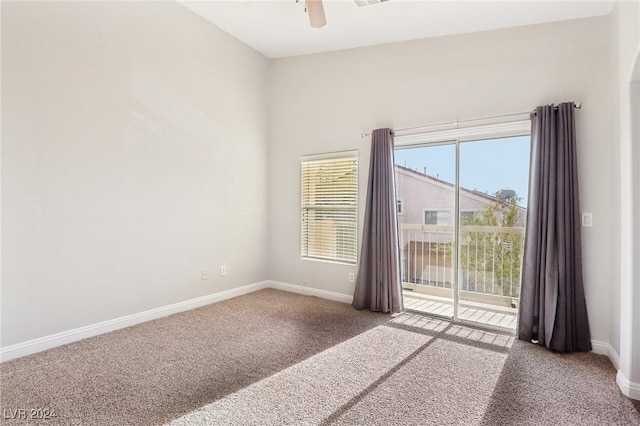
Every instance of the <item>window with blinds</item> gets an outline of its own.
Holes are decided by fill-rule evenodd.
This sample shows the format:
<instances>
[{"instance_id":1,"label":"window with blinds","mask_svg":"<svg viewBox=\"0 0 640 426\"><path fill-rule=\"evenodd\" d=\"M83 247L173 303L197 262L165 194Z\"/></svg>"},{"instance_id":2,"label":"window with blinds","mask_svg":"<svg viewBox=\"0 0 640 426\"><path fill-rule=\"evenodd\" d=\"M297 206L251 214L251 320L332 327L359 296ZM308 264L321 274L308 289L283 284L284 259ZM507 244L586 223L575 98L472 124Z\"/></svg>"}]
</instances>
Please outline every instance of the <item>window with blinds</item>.
<instances>
[{"instance_id":1,"label":"window with blinds","mask_svg":"<svg viewBox=\"0 0 640 426\"><path fill-rule=\"evenodd\" d=\"M351 264L355 264L357 260L357 210L358 178L357 171L358 163L357 152L346 155L342 153L340 157L331 158L303 157L301 161L301 186L302 190L301 227L301 254L303 258L333 261Z\"/></svg>"}]
</instances>

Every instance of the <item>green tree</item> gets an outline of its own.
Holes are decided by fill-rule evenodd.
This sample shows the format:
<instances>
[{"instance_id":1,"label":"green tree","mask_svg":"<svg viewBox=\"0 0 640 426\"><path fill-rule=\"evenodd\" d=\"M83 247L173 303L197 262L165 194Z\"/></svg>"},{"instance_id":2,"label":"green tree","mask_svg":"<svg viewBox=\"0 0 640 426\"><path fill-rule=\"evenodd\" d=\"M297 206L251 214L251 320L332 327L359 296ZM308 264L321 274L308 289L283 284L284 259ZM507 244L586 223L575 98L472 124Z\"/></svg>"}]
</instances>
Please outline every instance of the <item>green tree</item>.
<instances>
[{"instance_id":1,"label":"green tree","mask_svg":"<svg viewBox=\"0 0 640 426\"><path fill-rule=\"evenodd\" d=\"M474 215L472 221L466 220L461 222L460 264L462 271L462 289L515 298L519 296L519 282L522 265L522 256L524 237L524 230L523 225L518 223L518 215L521 209L517 204L521 199L513 191L501 190L495 194L496 201L485 206L481 211Z\"/></svg>"}]
</instances>

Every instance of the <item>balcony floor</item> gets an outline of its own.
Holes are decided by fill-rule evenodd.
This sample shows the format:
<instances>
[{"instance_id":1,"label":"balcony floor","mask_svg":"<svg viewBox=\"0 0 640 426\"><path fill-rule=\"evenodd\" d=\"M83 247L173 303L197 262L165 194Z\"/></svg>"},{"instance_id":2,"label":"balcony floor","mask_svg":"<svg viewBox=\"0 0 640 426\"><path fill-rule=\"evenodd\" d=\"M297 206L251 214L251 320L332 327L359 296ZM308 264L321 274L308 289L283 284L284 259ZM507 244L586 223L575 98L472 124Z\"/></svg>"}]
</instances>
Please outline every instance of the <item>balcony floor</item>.
<instances>
[{"instance_id":1,"label":"balcony floor","mask_svg":"<svg viewBox=\"0 0 640 426\"><path fill-rule=\"evenodd\" d=\"M491 305L462 301L458 313L458 319L473 322L479 325L485 325L515 331L517 322L517 312L513 309L502 308ZM453 317L453 302L451 299L440 297L415 293L410 291L403 291L404 303L404 309L431 315L443 316L449 318Z\"/></svg>"}]
</instances>

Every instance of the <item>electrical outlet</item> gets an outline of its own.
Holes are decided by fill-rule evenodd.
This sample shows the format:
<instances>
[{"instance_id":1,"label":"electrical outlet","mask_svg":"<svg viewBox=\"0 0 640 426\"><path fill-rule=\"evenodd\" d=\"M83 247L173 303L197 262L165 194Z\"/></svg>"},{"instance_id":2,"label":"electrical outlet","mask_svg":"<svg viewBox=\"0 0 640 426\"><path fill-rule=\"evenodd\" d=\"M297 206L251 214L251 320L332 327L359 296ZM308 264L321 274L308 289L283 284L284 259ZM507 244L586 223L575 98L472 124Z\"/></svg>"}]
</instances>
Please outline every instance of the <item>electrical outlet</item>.
<instances>
[{"instance_id":1,"label":"electrical outlet","mask_svg":"<svg viewBox=\"0 0 640 426\"><path fill-rule=\"evenodd\" d=\"M201 269L201 280L207 280L208 278L208 273L207 269Z\"/></svg>"},{"instance_id":2,"label":"electrical outlet","mask_svg":"<svg viewBox=\"0 0 640 426\"><path fill-rule=\"evenodd\" d=\"M349 282L351 283L355 283L355 273L351 272L350 274L349 272Z\"/></svg>"},{"instance_id":3,"label":"electrical outlet","mask_svg":"<svg viewBox=\"0 0 640 426\"><path fill-rule=\"evenodd\" d=\"M227 273L227 267L223 265L223 266L220 267L220 274L221 276L225 276Z\"/></svg>"}]
</instances>

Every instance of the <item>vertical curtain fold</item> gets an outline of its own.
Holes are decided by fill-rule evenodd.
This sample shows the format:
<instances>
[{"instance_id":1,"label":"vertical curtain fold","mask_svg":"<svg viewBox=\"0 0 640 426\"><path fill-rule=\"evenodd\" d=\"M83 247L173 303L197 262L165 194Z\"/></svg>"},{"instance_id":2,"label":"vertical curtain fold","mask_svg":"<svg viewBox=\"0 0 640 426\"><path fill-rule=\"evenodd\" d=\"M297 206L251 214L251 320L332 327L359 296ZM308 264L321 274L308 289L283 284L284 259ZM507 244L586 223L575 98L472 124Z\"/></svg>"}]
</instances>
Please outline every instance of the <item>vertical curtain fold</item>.
<instances>
[{"instance_id":1,"label":"vertical curtain fold","mask_svg":"<svg viewBox=\"0 0 640 426\"><path fill-rule=\"evenodd\" d=\"M402 292L399 271L399 253L396 208L393 130L386 128L372 131L370 165L362 244L358 273L353 302L353 306L357 309L367 308L373 311L389 313L401 312L403 308Z\"/></svg>"},{"instance_id":2,"label":"vertical curtain fold","mask_svg":"<svg viewBox=\"0 0 640 426\"><path fill-rule=\"evenodd\" d=\"M574 108L573 103L562 103L556 108L552 105L538 107L532 117L529 203L524 254L518 336L521 340L533 341L559 352L567 352L591 350L590 335L583 284L582 267L580 218Z\"/></svg>"}]
</instances>

